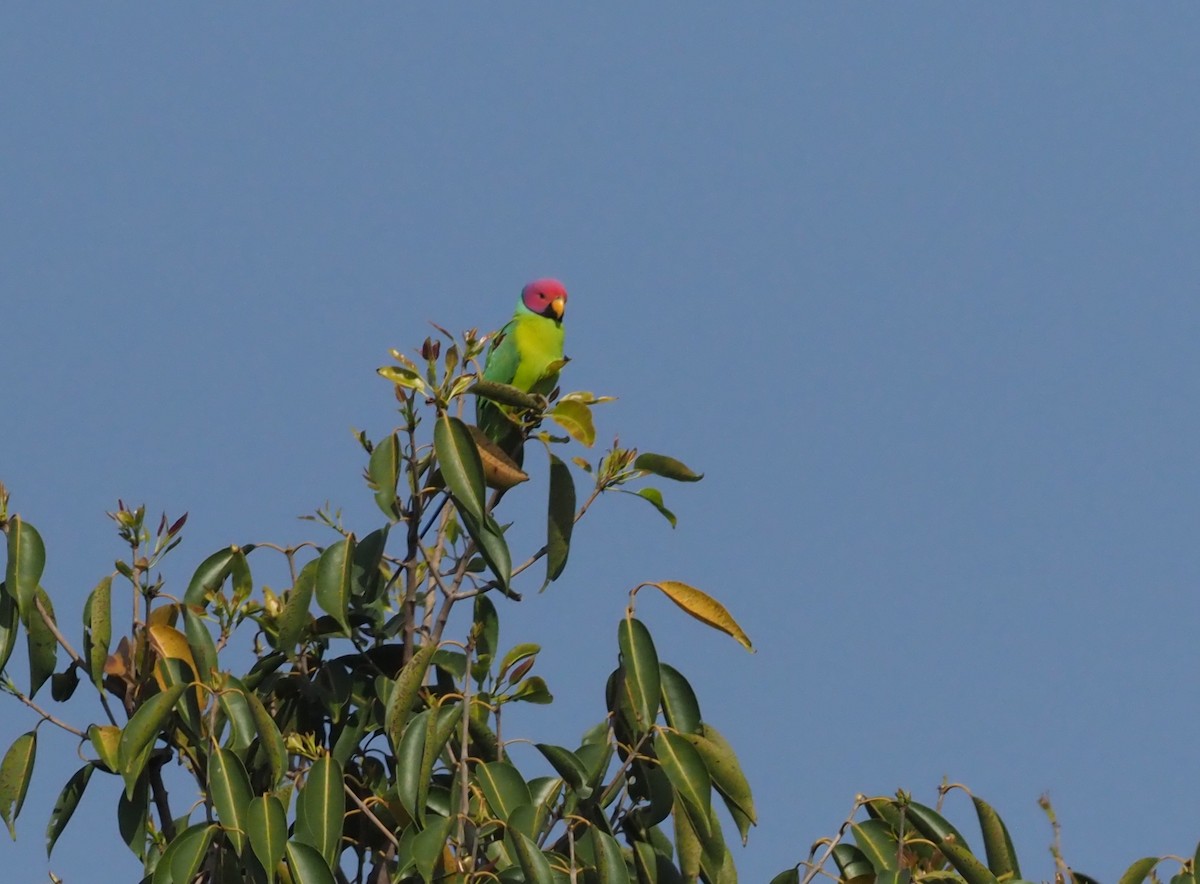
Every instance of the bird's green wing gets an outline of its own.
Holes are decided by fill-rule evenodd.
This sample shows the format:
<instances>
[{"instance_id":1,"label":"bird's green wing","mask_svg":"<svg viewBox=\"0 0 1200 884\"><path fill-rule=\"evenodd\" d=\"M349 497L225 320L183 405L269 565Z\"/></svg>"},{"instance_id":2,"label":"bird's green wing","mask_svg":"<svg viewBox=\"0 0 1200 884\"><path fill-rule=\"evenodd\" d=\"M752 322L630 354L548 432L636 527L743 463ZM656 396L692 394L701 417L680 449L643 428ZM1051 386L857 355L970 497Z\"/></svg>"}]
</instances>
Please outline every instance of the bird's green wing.
<instances>
[{"instance_id":1,"label":"bird's green wing","mask_svg":"<svg viewBox=\"0 0 1200 884\"><path fill-rule=\"evenodd\" d=\"M483 375L484 379L499 383L511 384L516 374L520 358L515 335L513 334L516 320L507 323L498 335L498 340L494 342L488 354Z\"/></svg>"},{"instance_id":2,"label":"bird's green wing","mask_svg":"<svg viewBox=\"0 0 1200 884\"><path fill-rule=\"evenodd\" d=\"M488 354L483 374L483 379L498 383L511 384L516 374L520 356L513 331L514 321L510 321L499 333ZM492 440L508 452L514 445L515 427L497 404L482 397L476 397L476 425Z\"/></svg>"}]
</instances>

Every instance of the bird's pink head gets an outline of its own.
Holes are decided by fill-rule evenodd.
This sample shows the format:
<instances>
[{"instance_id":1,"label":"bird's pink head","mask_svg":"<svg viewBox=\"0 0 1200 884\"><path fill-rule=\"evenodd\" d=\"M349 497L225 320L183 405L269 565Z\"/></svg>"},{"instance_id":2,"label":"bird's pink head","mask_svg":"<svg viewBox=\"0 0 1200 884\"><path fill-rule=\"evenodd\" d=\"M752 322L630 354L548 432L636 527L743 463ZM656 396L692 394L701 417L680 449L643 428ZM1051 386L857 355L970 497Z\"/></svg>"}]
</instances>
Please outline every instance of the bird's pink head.
<instances>
[{"instance_id":1,"label":"bird's pink head","mask_svg":"<svg viewBox=\"0 0 1200 884\"><path fill-rule=\"evenodd\" d=\"M521 304L532 313L561 322L565 309L565 305L568 297L564 286L560 281L550 278L543 278L532 281L522 289Z\"/></svg>"}]
</instances>

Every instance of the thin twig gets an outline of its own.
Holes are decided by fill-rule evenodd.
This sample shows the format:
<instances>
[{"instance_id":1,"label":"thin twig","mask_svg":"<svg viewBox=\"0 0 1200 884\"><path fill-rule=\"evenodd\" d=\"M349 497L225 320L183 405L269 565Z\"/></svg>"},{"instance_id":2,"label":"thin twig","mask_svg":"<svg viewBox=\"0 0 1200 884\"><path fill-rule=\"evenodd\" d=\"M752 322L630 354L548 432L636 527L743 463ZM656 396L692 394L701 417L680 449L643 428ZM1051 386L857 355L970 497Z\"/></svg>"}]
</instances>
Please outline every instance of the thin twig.
<instances>
[{"instance_id":1,"label":"thin twig","mask_svg":"<svg viewBox=\"0 0 1200 884\"><path fill-rule=\"evenodd\" d=\"M847 829L853 822L854 817L862 804L863 798L860 794L856 799L846 820L841 824L835 837L830 840L823 855L816 864L810 862L805 864L810 868L800 884L811 884L812 880L823 870L823 866L828 860L834 849L844 836Z\"/></svg>"},{"instance_id":2,"label":"thin twig","mask_svg":"<svg viewBox=\"0 0 1200 884\"><path fill-rule=\"evenodd\" d=\"M10 685L10 688L14 696L38 714L45 720L83 739L87 739L86 733L64 722L53 715L47 712L21 691Z\"/></svg>"},{"instance_id":3,"label":"thin twig","mask_svg":"<svg viewBox=\"0 0 1200 884\"><path fill-rule=\"evenodd\" d=\"M442 575L438 572L437 563L437 557L433 556L423 543L418 546L427 565L429 573L433 581L441 591L444 597L448 599L456 594L443 582Z\"/></svg>"},{"instance_id":4,"label":"thin twig","mask_svg":"<svg viewBox=\"0 0 1200 884\"><path fill-rule=\"evenodd\" d=\"M370 809L347 784L343 783L344 791L367 817L394 846L399 847L399 842L395 835Z\"/></svg>"},{"instance_id":5,"label":"thin twig","mask_svg":"<svg viewBox=\"0 0 1200 884\"><path fill-rule=\"evenodd\" d=\"M86 671L88 670L87 664L71 645L58 628L53 618L47 611L40 598L35 598L36 607L47 627L57 641L64 649L71 658L75 662Z\"/></svg>"}]
</instances>

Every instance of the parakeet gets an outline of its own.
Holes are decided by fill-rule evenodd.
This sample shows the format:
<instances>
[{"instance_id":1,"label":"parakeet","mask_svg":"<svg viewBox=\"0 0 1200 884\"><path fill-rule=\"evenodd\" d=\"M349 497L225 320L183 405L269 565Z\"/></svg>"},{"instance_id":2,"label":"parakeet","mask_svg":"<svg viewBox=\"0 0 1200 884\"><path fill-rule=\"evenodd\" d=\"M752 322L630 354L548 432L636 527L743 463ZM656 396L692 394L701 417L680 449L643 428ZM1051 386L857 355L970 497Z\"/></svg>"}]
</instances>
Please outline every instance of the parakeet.
<instances>
[{"instance_id":1,"label":"parakeet","mask_svg":"<svg viewBox=\"0 0 1200 884\"><path fill-rule=\"evenodd\" d=\"M511 385L523 391L545 395L554 390L563 356L564 333L562 323L568 294L562 283L554 279L544 278L528 283L523 289L512 319L505 325L493 343L487 358L483 375L484 380ZM477 424L481 430L520 464L520 438L517 428L496 403L481 397L477 399Z\"/></svg>"}]
</instances>

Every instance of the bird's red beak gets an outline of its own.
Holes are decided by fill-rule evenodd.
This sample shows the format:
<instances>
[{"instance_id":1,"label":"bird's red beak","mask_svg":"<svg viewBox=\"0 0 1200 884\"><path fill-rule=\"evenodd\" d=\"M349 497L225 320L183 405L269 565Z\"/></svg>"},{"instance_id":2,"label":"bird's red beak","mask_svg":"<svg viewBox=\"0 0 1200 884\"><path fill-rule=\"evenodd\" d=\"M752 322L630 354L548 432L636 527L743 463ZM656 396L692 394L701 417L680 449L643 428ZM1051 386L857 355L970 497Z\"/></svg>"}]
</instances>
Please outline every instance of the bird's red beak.
<instances>
[{"instance_id":1,"label":"bird's red beak","mask_svg":"<svg viewBox=\"0 0 1200 884\"><path fill-rule=\"evenodd\" d=\"M561 321L565 311L565 298L559 297L551 301L549 307L557 320Z\"/></svg>"}]
</instances>

